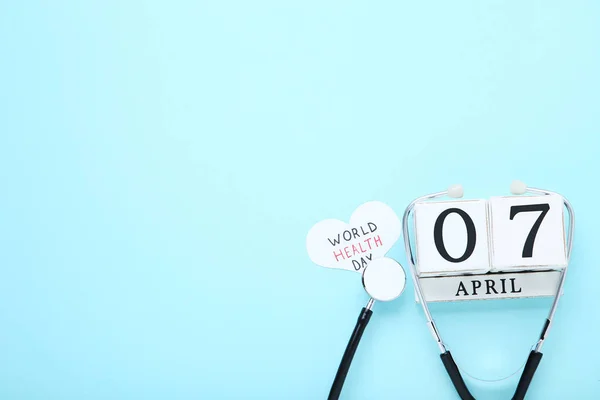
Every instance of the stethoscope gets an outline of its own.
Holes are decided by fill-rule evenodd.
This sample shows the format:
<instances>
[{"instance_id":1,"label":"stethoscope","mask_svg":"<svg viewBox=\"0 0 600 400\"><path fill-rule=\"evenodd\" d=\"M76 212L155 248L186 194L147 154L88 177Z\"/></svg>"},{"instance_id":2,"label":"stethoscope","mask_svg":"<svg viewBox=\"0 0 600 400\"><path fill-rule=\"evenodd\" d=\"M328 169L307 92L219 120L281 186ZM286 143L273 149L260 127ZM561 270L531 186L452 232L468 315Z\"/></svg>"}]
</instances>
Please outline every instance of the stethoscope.
<instances>
[{"instance_id":1,"label":"stethoscope","mask_svg":"<svg viewBox=\"0 0 600 400\"><path fill-rule=\"evenodd\" d=\"M405 210L402 221L405 246L409 265L418 300L422 307L432 335L438 345L442 362L457 392L462 400L475 400L467 387L457 366L450 352L444 343L433 319L422 290L415 266L415 261L410 241L408 220L412 211L417 203L446 196L453 198L463 198L463 188L459 185L454 185L444 191L434 193L420 197L412 201ZM543 355L541 350L550 329L563 289L568 266L568 262L566 267L561 271L559 282L549 314L545 321L539 338L529 355L512 400L523 400ZM572 248L575 222L574 212L568 200L561 196L569 216L566 255L569 262ZM542 195L561 195L547 190L528 187L521 182L515 181L511 186L511 192L515 195L522 195L528 193Z\"/></svg>"},{"instance_id":2,"label":"stethoscope","mask_svg":"<svg viewBox=\"0 0 600 400\"><path fill-rule=\"evenodd\" d=\"M406 281L406 276L401 265L393 259L384 257L371 261L363 271L362 276L362 281L363 287L370 297L366 306L362 308L355 326L341 361L329 394L328 400L338 400L353 358L363 334L372 314L372 307L376 301L390 301L399 297L404 292Z\"/></svg>"}]
</instances>

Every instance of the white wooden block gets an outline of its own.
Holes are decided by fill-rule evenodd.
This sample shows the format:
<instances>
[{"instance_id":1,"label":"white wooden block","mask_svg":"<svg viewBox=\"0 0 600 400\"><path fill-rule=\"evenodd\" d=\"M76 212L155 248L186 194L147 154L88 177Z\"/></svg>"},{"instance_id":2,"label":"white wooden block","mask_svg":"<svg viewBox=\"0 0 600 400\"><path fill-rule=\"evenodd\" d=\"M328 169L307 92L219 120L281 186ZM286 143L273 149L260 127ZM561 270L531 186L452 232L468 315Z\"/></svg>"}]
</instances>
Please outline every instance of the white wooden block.
<instances>
[{"instance_id":1,"label":"white wooden block","mask_svg":"<svg viewBox=\"0 0 600 400\"><path fill-rule=\"evenodd\" d=\"M553 269L564 268L567 264L564 218L564 199L557 195L546 195L544 196L523 196L495 197L490 199L492 265L493 271L507 271Z\"/></svg>"},{"instance_id":2,"label":"white wooden block","mask_svg":"<svg viewBox=\"0 0 600 400\"><path fill-rule=\"evenodd\" d=\"M441 277L419 278L424 297L426 302L439 302L494 299L537 297L555 296L560 280L561 271L546 271L542 272L500 273L494 273L481 275Z\"/></svg>"},{"instance_id":3,"label":"white wooden block","mask_svg":"<svg viewBox=\"0 0 600 400\"><path fill-rule=\"evenodd\" d=\"M487 272L490 267L488 245L487 202L483 200L470 200L466 201L427 202L419 203L415 206L414 215L417 261L417 269L419 276L437 276Z\"/></svg>"}]
</instances>

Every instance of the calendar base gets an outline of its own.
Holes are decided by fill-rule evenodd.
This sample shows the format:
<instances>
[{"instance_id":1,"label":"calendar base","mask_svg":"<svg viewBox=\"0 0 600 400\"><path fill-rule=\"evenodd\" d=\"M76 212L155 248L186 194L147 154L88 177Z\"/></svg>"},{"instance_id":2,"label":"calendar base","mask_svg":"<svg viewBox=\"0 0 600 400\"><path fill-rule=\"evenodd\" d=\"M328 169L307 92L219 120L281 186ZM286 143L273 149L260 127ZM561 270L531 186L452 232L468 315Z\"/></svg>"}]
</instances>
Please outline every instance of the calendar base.
<instances>
[{"instance_id":1,"label":"calendar base","mask_svg":"<svg viewBox=\"0 0 600 400\"><path fill-rule=\"evenodd\" d=\"M561 271L551 270L553 271L506 273L490 273L478 275L468 275L419 278L424 296L426 302L440 302L516 298L543 297L554 296L559 284Z\"/></svg>"}]
</instances>

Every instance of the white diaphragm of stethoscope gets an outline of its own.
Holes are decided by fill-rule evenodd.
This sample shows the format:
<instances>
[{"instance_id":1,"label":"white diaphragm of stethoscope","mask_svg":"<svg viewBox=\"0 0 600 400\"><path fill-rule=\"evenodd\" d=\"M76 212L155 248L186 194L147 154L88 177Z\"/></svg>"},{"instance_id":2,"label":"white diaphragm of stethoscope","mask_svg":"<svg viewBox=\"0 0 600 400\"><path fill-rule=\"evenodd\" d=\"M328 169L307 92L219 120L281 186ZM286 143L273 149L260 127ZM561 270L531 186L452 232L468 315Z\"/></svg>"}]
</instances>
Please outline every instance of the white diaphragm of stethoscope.
<instances>
[{"instance_id":1,"label":"white diaphragm of stethoscope","mask_svg":"<svg viewBox=\"0 0 600 400\"><path fill-rule=\"evenodd\" d=\"M431 333L438 345L442 361L461 399L466 400L475 400L469 391L451 354L447 348L433 319L422 288L416 268L416 262L411 243L409 232L409 219L417 203L442 197L463 198L463 188L459 185L454 185L443 191L422 196L412 201L407 207L404 213L402 222L403 226L403 233L408 261L414 285L417 298L423 309ZM531 350L512 400L523 400L542 356L541 349L551 327L563 289L572 249L575 218L573 209L568 200L561 196L569 217L566 252L567 264L561 271L559 281L551 308L538 340ZM511 192L515 195L533 194L538 195L558 195L557 193L541 189L528 187L520 181L516 181L511 184Z\"/></svg>"},{"instance_id":2,"label":"white diaphragm of stethoscope","mask_svg":"<svg viewBox=\"0 0 600 400\"><path fill-rule=\"evenodd\" d=\"M390 258L384 257L372 261L364 270L362 276L362 282L365 290L371 298L371 305L375 300L380 301L390 301L399 297L404 292L406 281L406 276L403 269L399 263Z\"/></svg>"}]
</instances>

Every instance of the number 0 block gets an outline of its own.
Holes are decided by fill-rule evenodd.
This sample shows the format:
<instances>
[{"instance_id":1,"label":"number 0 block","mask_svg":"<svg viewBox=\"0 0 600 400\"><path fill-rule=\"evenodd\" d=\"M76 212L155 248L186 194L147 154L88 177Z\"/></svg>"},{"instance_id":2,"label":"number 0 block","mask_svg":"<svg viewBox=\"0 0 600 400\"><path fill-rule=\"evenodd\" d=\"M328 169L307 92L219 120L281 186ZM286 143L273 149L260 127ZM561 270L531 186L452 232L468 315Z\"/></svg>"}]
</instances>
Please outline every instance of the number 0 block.
<instances>
[{"instance_id":1,"label":"number 0 block","mask_svg":"<svg viewBox=\"0 0 600 400\"><path fill-rule=\"evenodd\" d=\"M494 197L489 200L491 221L492 241L492 271L507 271L563 268L567 265L564 219L564 204L561 196L547 195L545 196L528 196Z\"/></svg>"},{"instance_id":2,"label":"number 0 block","mask_svg":"<svg viewBox=\"0 0 600 400\"><path fill-rule=\"evenodd\" d=\"M415 206L414 215L417 258L417 269L420 276L432 276L455 275L488 272L490 267L488 243L487 203L484 199L470 201L432 202L419 203Z\"/></svg>"}]
</instances>

